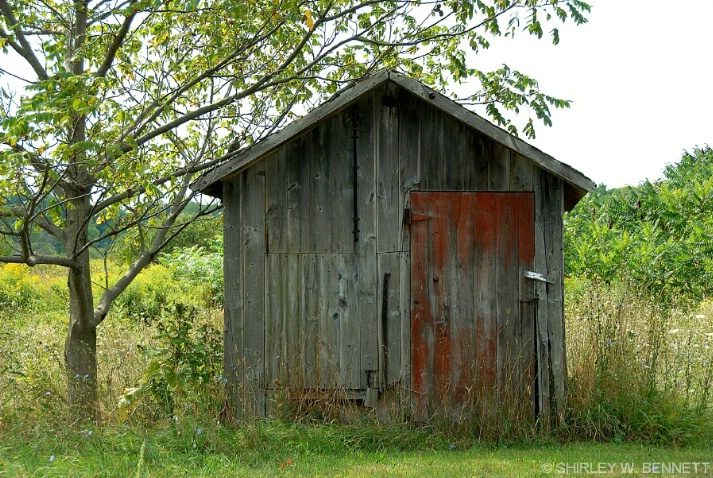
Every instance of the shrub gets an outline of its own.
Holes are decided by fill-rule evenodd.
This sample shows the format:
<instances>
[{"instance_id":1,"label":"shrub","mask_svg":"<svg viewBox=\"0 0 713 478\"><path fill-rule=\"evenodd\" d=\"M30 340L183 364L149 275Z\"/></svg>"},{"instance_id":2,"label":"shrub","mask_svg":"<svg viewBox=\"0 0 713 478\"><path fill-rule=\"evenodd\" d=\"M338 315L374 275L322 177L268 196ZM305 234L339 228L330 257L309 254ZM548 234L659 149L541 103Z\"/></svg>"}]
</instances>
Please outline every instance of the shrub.
<instances>
[{"instance_id":1,"label":"shrub","mask_svg":"<svg viewBox=\"0 0 713 478\"><path fill-rule=\"evenodd\" d=\"M150 344L142 344L138 346L147 365L137 387L128 389L119 401L118 418L124 420L135 410L141 400L149 399L151 403L145 405L144 411L151 410L154 404L157 409L151 415L175 417L178 405L182 403L184 412L197 405L203 405L215 398L222 399L223 378L219 375L222 368L222 330L206 320L200 320L199 313L195 308L178 303L172 307L171 312L156 324L155 333ZM221 388L221 393L215 394L215 387Z\"/></svg>"}]
</instances>

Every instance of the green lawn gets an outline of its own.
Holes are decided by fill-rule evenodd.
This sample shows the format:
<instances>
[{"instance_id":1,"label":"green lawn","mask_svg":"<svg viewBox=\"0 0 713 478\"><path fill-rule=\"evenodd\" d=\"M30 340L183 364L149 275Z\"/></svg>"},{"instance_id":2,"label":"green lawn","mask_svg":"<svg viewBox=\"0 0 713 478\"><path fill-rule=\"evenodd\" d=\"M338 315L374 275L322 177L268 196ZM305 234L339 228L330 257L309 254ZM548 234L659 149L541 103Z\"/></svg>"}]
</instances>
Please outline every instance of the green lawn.
<instances>
[{"instance_id":1,"label":"green lawn","mask_svg":"<svg viewBox=\"0 0 713 478\"><path fill-rule=\"evenodd\" d=\"M0 476L105 476L128 477L153 476L254 476L425 477L515 477L599 474L641 476L713 476L713 448L703 445L680 448L664 448L634 444L558 444L551 442L499 446L467 441L462 436L452 444L443 433L430 436L426 431L406 431L403 427L387 428L372 434L367 427L350 428L342 426L270 424L231 431L217 427L207 430L195 429L192 435L174 427L150 430L112 427L97 431L83 430L44 430L26 434L26 429L16 434L6 430L0 433Z\"/></svg>"}]
</instances>

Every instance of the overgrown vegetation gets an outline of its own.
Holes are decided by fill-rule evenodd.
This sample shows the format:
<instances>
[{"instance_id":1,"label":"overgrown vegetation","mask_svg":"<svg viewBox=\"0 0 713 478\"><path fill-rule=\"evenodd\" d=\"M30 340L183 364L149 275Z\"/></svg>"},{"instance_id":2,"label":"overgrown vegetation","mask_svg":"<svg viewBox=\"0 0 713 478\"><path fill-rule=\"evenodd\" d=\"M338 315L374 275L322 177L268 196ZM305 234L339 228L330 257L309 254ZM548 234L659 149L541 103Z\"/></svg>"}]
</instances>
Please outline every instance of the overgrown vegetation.
<instances>
[{"instance_id":1,"label":"overgrown vegetation","mask_svg":"<svg viewBox=\"0 0 713 478\"><path fill-rule=\"evenodd\" d=\"M475 450L504 445L519 447L576 441L641 442L662 446L687 445L692 453L675 459L703 459L700 449L713 443L711 399L713 380L713 312L710 244L703 239L713 236L713 153L708 147L685 155L679 164L668 167L664 179L618 190L599 189L567 216L565 233L567 252L566 311L569 384L569 408L562 425L545 437L534 428L507 425L485 432L475 423L432 423L427 426L409 424L400 416L379 423L374 415L329 413L329 406L314 414L299 407L282 410L278 420L241 423L239 429L222 424L224 381L222 374L222 243L213 239L215 226L194 231L203 248L184 244L164 253L135 280L113 308L114 319L103 324L99 334L99 378L101 423L93 426L71 422L63 376L61 329L66 326L66 281L59 270L39 266L31 270L11 263L0 268L0 444L0 471L25 470L40 474L64 475L80 454L95 453L98 462L118 453L130 458L112 465L118 474L142 474L144 469L168 475L178 470L158 465L166 453L178 458L184 468L209 473L219 462L238 473L286 474L298 463L313 463L304 470L326 475L330 468L315 456L331 454L351 464L351 456L387 457L395 454L419 463L421 452L433 453L434 459L454 463ZM97 278L121 273L120 266L96 258L92 263ZM23 448L23 443L34 443L32 450ZM97 293L105 285L94 283Z\"/></svg>"}]
</instances>

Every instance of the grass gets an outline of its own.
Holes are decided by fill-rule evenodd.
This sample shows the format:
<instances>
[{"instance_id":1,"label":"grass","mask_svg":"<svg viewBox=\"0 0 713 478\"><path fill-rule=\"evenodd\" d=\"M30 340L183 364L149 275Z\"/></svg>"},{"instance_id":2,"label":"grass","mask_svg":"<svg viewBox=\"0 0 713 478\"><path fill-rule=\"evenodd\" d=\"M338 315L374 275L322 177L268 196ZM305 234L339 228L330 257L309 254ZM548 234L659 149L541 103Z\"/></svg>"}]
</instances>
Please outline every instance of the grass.
<instances>
[{"instance_id":1,"label":"grass","mask_svg":"<svg viewBox=\"0 0 713 478\"><path fill-rule=\"evenodd\" d=\"M220 361L221 313L215 306L215 287L193 287L188 302L198 308L182 306L184 286L175 278L185 276L166 266L153 266L99 328L98 345L101 423L97 425L68 424L62 352L66 321L62 291L64 279L42 269L34 271L7 266L0 270L0 476L450 476L548 476L547 471L586 474L631 462L639 475L652 463L679 464L713 461L713 425L711 421L711 386L713 379L713 302L691 308L661 309L654 300L623 287L580 281L568 281L566 307L569 384L569 407L564 425L545 436L514 428L494 435L491 441L478 440L478 424L441 422L422 428L395 418L392 423L379 423L372 417L354 417L341 423L326 416L319 420L311 415L244 423L234 428L220 424L223 390ZM143 390L131 396L131 407L118 406L128 389Z\"/></svg>"},{"instance_id":2,"label":"grass","mask_svg":"<svg viewBox=\"0 0 713 478\"><path fill-rule=\"evenodd\" d=\"M32 436L19 429L17 434L5 429L0 434L0 476L112 476L131 477L154 476L339 476L343 477L416 476L450 477L459 476L548 476L550 470L585 471L593 467L612 466L619 471L623 463L631 463L640 474L652 463L682 465L692 463L709 463L708 475L713 473L713 449L704 446L664 448L644 444L580 443L560 443L550 440L500 446L448 435L447 431L413 427L408 425L305 425L272 421L265 421L232 430L217 425L201 427L196 423L165 426L153 428L119 427L76 430L60 429Z\"/></svg>"}]
</instances>

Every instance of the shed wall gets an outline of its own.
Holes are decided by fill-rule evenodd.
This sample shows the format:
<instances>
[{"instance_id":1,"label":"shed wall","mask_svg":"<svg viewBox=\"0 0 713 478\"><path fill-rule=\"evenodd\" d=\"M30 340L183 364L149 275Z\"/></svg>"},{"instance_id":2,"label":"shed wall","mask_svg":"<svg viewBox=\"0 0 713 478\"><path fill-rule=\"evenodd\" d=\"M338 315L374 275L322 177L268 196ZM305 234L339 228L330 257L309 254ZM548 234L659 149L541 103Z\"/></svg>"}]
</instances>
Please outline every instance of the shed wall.
<instances>
[{"instance_id":1,"label":"shed wall","mask_svg":"<svg viewBox=\"0 0 713 478\"><path fill-rule=\"evenodd\" d=\"M250 413L265 413L265 390L269 396L285 385L295 389L348 389L358 398L369 388L380 389L386 406L408 406L410 383L410 235L402 217L412 191L535 191L535 269L553 281L535 284L537 345L537 409L546 414L563 409L566 370L564 353L562 224L563 182L525 159L393 84L388 84L361 97L356 103L320 124L224 184L225 222L225 286L226 374L232 385L232 401Z\"/></svg>"}]
</instances>

